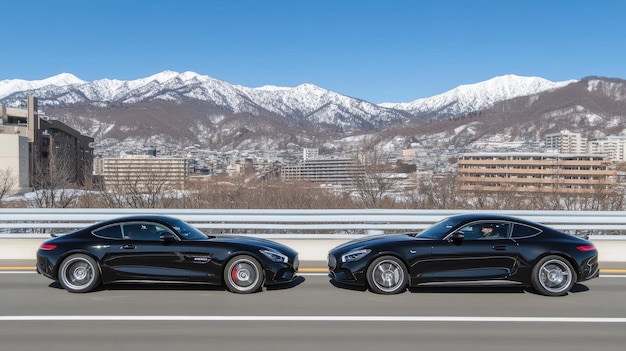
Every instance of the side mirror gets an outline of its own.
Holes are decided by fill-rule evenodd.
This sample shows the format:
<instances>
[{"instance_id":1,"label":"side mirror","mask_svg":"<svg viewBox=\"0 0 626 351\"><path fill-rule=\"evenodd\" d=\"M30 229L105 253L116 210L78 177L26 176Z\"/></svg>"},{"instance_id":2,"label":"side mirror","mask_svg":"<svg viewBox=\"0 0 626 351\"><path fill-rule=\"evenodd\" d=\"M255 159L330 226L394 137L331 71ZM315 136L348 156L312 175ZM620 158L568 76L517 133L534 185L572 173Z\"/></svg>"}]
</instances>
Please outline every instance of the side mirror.
<instances>
[{"instance_id":1,"label":"side mirror","mask_svg":"<svg viewBox=\"0 0 626 351\"><path fill-rule=\"evenodd\" d=\"M176 240L174 234L167 232L160 234L160 240L166 242L171 242Z\"/></svg>"},{"instance_id":2,"label":"side mirror","mask_svg":"<svg viewBox=\"0 0 626 351\"><path fill-rule=\"evenodd\" d=\"M458 232L454 232L450 237L450 241L454 242L455 243L459 243L465 238L465 234L463 232L457 231Z\"/></svg>"}]
</instances>

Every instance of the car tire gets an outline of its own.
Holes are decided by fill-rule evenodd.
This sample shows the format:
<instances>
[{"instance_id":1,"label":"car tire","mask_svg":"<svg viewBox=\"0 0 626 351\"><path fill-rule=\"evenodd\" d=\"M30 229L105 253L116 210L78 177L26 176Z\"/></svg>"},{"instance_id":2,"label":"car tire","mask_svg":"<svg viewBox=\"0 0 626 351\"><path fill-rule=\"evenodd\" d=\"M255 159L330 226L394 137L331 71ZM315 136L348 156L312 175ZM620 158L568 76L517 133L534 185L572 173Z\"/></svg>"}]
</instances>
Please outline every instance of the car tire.
<instances>
[{"instance_id":1,"label":"car tire","mask_svg":"<svg viewBox=\"0 0 626 351\"><path fill-rule=\"evenodd\" d=\"M552 255L541 258L533 268L531 280L534 289L541 294L548 296L561 296L566 295L573 286L577 280L577 275L571 264L564 258L560 256Z\"/></svg>"},{"instance_id":2,"label":"car tire","mask_svg":"<svg viewBox=\"0 0 626 351\"><path fill-rule=\"evenodd\" d=\"M229 260L224 271L224 281L228 290L234 293L244 294L257 292L264 285L264 273L261 265L257 259L247 255L240 255Z\"/></svg>"},{"instance_id":3,"label":"car tire","mask_svg":"<svg viewBox=\"0 0 626 351\"><path fill-rule=\"evenodd\" d=\"M408 279L408 272L406 267L400 259L392 256L385 256L375 259L368 267L366 275L370 290L379 294L396 294L406 290Z\"/></svg>"},{"instance_id":4,"label":"car tire","mask_svg":"<svg viewBox=\"0 0 626 351\"><path fill-rule=\"evenodd\" d=\"M95 288L100 285L100 268L96 261L90 256L82 254L74 254L63 260L59 268L58 276L58 280L62 287L68 291L74 293L83 293L91 291Z\"/></svg>"}]
</instances>

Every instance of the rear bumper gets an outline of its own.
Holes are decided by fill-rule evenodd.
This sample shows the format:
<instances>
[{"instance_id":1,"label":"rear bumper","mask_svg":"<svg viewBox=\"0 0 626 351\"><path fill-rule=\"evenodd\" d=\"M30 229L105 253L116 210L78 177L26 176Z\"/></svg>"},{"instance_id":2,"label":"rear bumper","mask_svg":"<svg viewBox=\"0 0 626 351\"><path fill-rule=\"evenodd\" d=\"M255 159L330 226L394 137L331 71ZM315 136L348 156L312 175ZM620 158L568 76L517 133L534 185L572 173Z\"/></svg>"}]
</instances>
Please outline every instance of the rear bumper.
<instances>
[{"instance_id":1,"label":"rear bumper","mask_svg":"<svg viewBox=\"0 0 626 351\"><path fill-rule=\"evenodd\" d=\"M54 267L52 263L47 258L38 255L37 257L36 268L37 273L46 277L50 279L55 280L54 273Z\"/></svg>"},{"instance_id":2,"label":"rear bumper","mask_svg":"<svg viewBox=\"0 0 626 351\"><path fill-rule=\"evenodd\" d=\"M581 266L581 270L580 275L578 281L584 281L592 279L598 277L600 270L597 255L584 261Z\"/></svg>"}]
</instances>

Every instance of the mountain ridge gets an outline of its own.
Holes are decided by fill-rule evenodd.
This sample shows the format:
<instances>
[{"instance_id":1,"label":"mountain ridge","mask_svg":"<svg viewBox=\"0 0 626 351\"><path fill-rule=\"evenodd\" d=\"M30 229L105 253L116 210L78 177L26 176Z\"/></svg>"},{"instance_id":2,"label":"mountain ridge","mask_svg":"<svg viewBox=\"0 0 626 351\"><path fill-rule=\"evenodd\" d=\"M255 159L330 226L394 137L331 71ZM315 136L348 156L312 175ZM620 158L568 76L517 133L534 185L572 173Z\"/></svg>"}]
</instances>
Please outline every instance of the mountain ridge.
<instances>
[{"instance_id":1,"label":"mountain ridge","mask_svg":"<svg viewBox=\"0 0 626 351\"><path fill-rule=\"evenodd\" d=\"M96 144L103 148L113 145L130 148L139 145L198 145L198 147L215 149L309 147L333 147L354 136L375 135L389 142L399 139L405 148L418 139L428 146L427 139L442 150L450 146L461 149L479 139L509 140L531 137L538 140L548 131L564 128L582 132L593 138L611 133L624 133L626 86L623 79L591 76L576 80L552 82L539 77L501 76L479 83L462 85L445 93L404 103L377 104L333 92L306 82L295 87L267 86L252 88L231 84L193 72L164 71L148 77L132 81L104 79L87 83L70 74L63 74L43 80L31 82L18 80L0 81L0 106L17 107L29 96L36 96L47 116L58 119L96 139Z\"/></svg>"},{"instance_id":2,"label":"mountain ridge","mask_svg":"<svg viewBox=\"0 0 626 351\"><path fill-rule=\"evenodd\" d=\"M163 71L145 78L129 81L106 79L86 82L66 72L40 81L0 81L0 103L9 106L16 106L29 95L37 96L41 107L65 107L82 103L89 103L102 106L120 104L130 104L155 100L178 101L193 99L204 101L229 113L249 113L253 115L275 115L295 119L303 119L315 124L334 124L347 131L365 131L408 120L416 116L426 116L435 112L439 118L453 117L490 106L498 101L524 95L531 95L568 84L573 81L554 83L538 77L523 77L512 75L497 77L484 82L460 86L448 92L429 98L417 99L409 103L389 104L374 104L364 100L343 95L322 88L310 83L301 84L295 87L271 87L251 88L232 84L192 72Z\"/></svg>"},{"instance_id":3,"label":"mountain ridge","mask_svg":"<svg viewBox=\"0 0 626 351\"><path fill-rule=\"evenodd\" d=\"M190 71L179 73L175 71L166 70L147 77L134 80L102 79L87 82L70 73L63 73L40 80L29 81L20 79L0 80L0 100L4 100L10 95L17 92L28 90L35 90L49 86L63 87L67 86L88 85L93 90L105 91L131 90L140 88L155 82L161 84L173 80L177 80L186 84L201 81L208 83L214 86L225 85L251 92L266 91L290 91L304 88L319 89L328 92L332 92L310 83L304 83L294 87L283 87L270 85L254 88L232 84ZM479 93L486 90L490 92L505 89L511 92L507 96L497 95L507 98L515 97L521 95L528 95L562 86L577 80L571 80L560 82L552 82L540 77L527 77L509 74L490 79L482 82L460 85L449 91L429 97L417 98L409 102L391 103L391 102L376 104L383 107L398 108L405 110L413 109L422 101L434 99L438 100L443 97L455 94L460 95L472 93L475 100ZM103 98L93 101L110 101L120 99L114 94L99 94ZM366 100L355 98L362 101Z\"/></svg>"}]
</instances>

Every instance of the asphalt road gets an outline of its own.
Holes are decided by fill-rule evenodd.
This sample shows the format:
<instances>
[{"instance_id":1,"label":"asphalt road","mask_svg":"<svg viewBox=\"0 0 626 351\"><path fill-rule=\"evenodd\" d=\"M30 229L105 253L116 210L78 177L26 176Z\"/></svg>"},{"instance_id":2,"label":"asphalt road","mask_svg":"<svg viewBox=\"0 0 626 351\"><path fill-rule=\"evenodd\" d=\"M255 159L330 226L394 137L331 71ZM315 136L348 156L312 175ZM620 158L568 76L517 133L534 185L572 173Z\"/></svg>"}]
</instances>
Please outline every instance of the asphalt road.
<instances>
[{"instance_id":1,"label":"asphalt road","mask_svg":"<svg viewBox=\"0 0 626 351\"><path fill-rule=\"evenodd\" d=\"M626 340L626 275L606 275L578 286L567 296L555 298L537 295L514 286L433 286L417 288L400 295L382 296L366 291L334 287L324 274L304 274L294 285L249 295L239 295L206 286L168 285L114 285L88 294L70 294L54 283L34 272L0 272L0 351L35 350L147 350L151 351L195 349L212 350L385 350L389 349L434 350L590 350L623 350Z\"/></svg>"}]
</instances>

